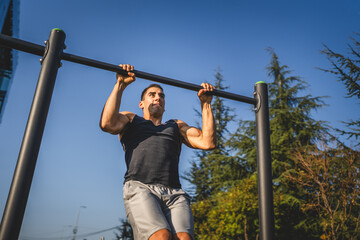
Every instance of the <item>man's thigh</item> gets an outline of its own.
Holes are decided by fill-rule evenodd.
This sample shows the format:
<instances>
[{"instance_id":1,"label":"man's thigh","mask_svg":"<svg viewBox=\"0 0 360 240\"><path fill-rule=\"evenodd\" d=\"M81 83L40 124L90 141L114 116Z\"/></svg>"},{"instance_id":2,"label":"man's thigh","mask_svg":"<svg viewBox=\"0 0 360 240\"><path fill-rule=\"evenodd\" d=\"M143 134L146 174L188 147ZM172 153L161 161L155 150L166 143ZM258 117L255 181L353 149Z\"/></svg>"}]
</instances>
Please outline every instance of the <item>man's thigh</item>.
<instances>
[{"instance_id":1,"label":"man's thigh","mask_svg":"<svg viewBox=\"0 0 360 240\"><path fill-rule=\"evenodd\" d=\"M179 190L181 191L175 193L173 192L171 196L166 203L166 208L162 210L164 210L166 218L172 230L173 234L178 233L187 233L193 237L194 235L194 226L193 217L190 204L190 200L187 194L183 190Z\"/></svg>"},{"instance_id":2,"label":"man's thigh","mask_svg":"<svg viewBox=\"0 0 360 240\"><path fill-rule=\"evenodd\" d=\"M139 182L135 181L129 181L124 184L124 202L128 220L132 227L135 239L138 240L148 240L151 235L161 229L167 229L171 232L171 229L162 211L160 203L158 197L151 192L145 185Z\"/></svg>"},{"instance_id":3,"label":"man's thigh","mask_svg":"<svg viewBox=\"0 0 360 240\"><path fill-rule=\"evenodd\" d=\"M153 193L161 197L162 203L162 210L171 229L172 234L174 235L181 232L186 233L193 237L194 235L194 222L192 213L190 205L190 197L180 188L172 188L160 185L155 185L149 184L148 186Z\"/></svg>"}]
</instances>

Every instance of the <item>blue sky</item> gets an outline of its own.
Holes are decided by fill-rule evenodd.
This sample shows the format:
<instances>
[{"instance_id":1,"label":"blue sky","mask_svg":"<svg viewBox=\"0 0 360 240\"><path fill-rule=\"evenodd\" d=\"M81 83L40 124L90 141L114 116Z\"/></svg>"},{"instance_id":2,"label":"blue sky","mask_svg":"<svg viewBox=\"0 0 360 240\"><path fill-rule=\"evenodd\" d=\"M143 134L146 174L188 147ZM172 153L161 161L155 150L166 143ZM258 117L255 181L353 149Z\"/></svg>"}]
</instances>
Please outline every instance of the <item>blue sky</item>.
<instances>
[{"instance_id":1,"label":"blue sky","mask_svg":"<svg viewBox=\"0 0 360 240\"><path fill-rule=\"evenodd\" d=\"M332 126L341 127L340 121L360 118L359 104L353 99L345 99L346 89L333 76L316 69L329 67L329 62L319 53L325 44L335 51L347 52L346 46L353 32L360 32L360 2L353 0L336 1L326 0L222 1L133 1L111 0L100 1L70 0L56 1L35 0L21 1L20 18L20 39L40 44L47 39L51 29L58 27L66 32L66 52L115 64L131 63L139 70L198 84L205 81L213 81L216 68L220 66L230 92L252 97L254 83L258 81L272 81L267 77L265 68L270 63L270 55L265 49L272 46L279 57L280 63L288 65L295 75L308 82L310 86L304 94L310 93L314 96L330 96L325 100L328 106L312 114L315 119L328 121ZM125 171L124 153L117 137L101 132L98 125L101 110L115 82L114 73L79 65L65 61L59 71L45 129L31 190L21 232L21 239L58 239L70 236L80 206L87 206L81 209L78 235L110 228L119 224L119 218L125 218L122 197L122 184ZM3 212L17 159L40 69L39 57L25 53L19 53L18 64L0 128L0 213ZM166 96L166 110L164 119L178 118L194 126L198 120L193 110L200 107L195 92L164 85ZM121 108L142 115L138 105L140 92L149 82L138 78L135 83L129 86L124 94ZM230 107L234 108L238 119L254 119L254 113L248 105L231 101L225 101ZM194 155L191 149L184 146L181 159L181 172L185 171ZM113 238L113 231L87 237L87 239Z\"/></svg>"}]
</instances>

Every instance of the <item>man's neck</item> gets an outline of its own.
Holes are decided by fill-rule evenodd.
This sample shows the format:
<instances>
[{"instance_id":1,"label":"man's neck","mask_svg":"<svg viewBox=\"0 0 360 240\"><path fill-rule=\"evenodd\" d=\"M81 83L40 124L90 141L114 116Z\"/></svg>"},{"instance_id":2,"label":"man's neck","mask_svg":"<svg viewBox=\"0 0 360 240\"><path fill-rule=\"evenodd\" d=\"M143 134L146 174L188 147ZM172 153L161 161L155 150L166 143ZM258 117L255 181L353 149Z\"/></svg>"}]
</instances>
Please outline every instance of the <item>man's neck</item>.
<instances>
[{"instance_id":1,"label":"man's neck","mask_svg":"<svg viewBox=\"0 0 360 240\"><path fill-rule=\"evenodd\" d=\"M155 126L157 126L161 124L162 122L162 116L153 116L149 114L145 114L144 113L143 118L147 120L151 120Z\"/></svg>"}]
</instances>

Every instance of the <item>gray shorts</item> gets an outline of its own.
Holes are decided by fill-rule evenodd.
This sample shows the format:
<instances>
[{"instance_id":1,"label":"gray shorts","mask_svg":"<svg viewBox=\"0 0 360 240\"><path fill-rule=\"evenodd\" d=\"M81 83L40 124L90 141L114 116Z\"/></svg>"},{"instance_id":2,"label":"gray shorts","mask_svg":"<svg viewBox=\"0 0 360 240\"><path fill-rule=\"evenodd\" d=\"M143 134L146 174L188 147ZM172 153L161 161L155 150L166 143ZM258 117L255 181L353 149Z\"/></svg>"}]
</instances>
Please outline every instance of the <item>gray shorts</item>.
<instances>
[{"instance_id":1,"label":"gray shorts","mask_svg":"<svg viewBox=\"0 0 360 240\"><path fill-rule=\"evenodd\" d=\"M152 234L161 229L168 229L173 234L180 232L188 232L194 240L194 226L192 212L190 206L190 202L189 197L182 189L178 189L166 187L160 184L144 184L138 181L126 181L124 185L123 192L125 208L128 220L132 227L135 240L148 240Z\"/></svg>"}]
</instances>

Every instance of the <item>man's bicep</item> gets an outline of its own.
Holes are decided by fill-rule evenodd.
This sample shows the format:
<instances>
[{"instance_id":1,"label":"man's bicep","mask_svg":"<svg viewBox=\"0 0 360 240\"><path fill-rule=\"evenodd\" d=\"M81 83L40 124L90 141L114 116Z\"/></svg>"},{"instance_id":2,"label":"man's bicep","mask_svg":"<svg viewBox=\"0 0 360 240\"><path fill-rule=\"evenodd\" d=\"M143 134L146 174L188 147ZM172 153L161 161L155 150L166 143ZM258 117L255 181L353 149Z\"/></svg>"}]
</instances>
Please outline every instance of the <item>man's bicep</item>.
<instances>
[{"instance_id":1,"label":"man's bicep","mask_svg":"<svg viewBox=\"0 0 360 240\"><path fill-rule=\"evenodd\" d=\"M119 112L118 116L117 117L116 126L115 124L114 131L113 130L112 134L118 134L124 131L124 130L127 126L132 120L135 114L134 114L130 112L125 112Z\"/></svg>"},{"instance_id":2,"label":"man's bicep","mask_svg":"<svg viewBox=\"0 0 360 240\"><path fill-rule=\"evenodd\" d=\"M185 136L186 134L187 138L192 139L197 138L201 136L201 130L197 128L192 126L188 126L185 131Z\"/></svg>"},{"instance_id":3,"label":"man's bicep","mask_svg":"<svg viewBox=\"0 0 360 240\"><path fill-rule=\"evenodd\" d=\"M184 122L180 120L177 121L179 128L179 130L183 140L184 144L188 146L188 147L197 148L198 148L197 144L198 140L201 136L201 130L195 127L190 126L188 125Z\"/></svg>"},{"instance_id":4,"label":"man's bicep","mask_svg":"<svg viewBox=\"0 0 360 240\"><path fill-rule=\"evenodd\" d=\"M120 124L124 125L124 127L129 123L131 123L135 115L134 113L126 111L121 111L123 112L119 112L118 120Z\"/></svg>"}]
</instances>

